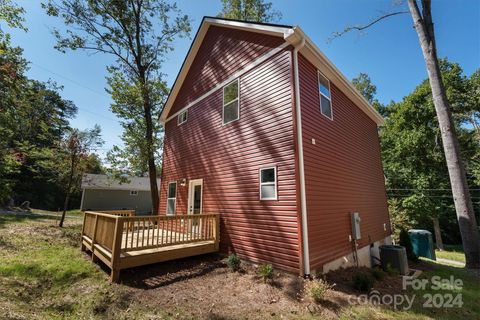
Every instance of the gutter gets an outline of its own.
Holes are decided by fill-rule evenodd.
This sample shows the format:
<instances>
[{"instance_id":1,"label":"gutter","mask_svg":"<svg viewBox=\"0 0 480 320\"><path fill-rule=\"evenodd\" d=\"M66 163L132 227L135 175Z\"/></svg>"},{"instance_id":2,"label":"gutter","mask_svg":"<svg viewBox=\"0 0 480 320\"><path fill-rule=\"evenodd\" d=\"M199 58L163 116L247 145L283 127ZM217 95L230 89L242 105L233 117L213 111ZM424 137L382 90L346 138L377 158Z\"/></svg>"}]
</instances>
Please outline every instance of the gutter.
<instances>
[{"instance_id":1,"label":"gutter","mask_svg":"<svg viewBox=\"0 0 480 320\"><path fill-rule=\"evenodd\" d=\"M285 40L289 43L294 46L293 55L294 81L295 104L297 135L297 139L299 162L300 193L302 234L302 250L304 275L310 275L309 245L308 238L308 226L307 215L306 196L305 177L304 162L303 147L302 124L301 111L300 92L299 77L298 52L305 46L305 38L297 33L295 32L289 35L286 35Z\"/></svg>"}]
</instances>

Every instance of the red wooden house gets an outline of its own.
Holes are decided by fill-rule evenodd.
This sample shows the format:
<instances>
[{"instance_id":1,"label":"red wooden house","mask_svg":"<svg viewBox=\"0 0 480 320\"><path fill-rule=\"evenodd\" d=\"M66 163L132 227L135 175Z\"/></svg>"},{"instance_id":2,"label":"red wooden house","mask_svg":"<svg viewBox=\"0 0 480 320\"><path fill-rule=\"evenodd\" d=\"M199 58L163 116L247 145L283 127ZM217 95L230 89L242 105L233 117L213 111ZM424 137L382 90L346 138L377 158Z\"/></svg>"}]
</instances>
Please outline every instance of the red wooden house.
<instances>
[{"instance_id":1,"label":"red wooden house","mask_svg":"<svg viewBox=\"0 0 480 320\"><path fill-rule=\"evenodd\" d=\"M175 82L160 119L165 124L165 135L160 194L160 213L170 215L212 213L221 213L221 238L220 247L223 252L234 252L244 259L260 263L270 263L281 269L302 274L311 274L357 263L368 265L379 244L389 241L391 232L380 153L377 125L382 123L382 118L299 27L245 22L205 17L202 22ZM352 213L358 218L352 227Z\"/></svg>"}]
</instances>

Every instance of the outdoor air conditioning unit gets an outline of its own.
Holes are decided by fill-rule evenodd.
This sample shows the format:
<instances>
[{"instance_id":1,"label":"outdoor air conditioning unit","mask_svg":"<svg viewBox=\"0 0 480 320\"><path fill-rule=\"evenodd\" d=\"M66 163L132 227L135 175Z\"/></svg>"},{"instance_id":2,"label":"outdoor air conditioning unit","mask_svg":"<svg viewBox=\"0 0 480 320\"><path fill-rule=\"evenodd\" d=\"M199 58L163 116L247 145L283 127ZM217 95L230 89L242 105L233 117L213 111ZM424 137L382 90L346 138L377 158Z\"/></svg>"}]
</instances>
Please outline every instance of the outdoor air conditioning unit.
<instances>
[{"instance_id":1,"label":"outdoor air conditioning unit","mask_svg":"<svg viewBox=\"0 0 480 320\"><path fill-rule=\"evenodd\" d=\"M407 275L409 271L407 256L405 247L396 245L383 245L379 247L380 251L380 256L382 268L384 270L386 270L388 265L398 270L401 275Z\"/></svg>"}]
</instances>

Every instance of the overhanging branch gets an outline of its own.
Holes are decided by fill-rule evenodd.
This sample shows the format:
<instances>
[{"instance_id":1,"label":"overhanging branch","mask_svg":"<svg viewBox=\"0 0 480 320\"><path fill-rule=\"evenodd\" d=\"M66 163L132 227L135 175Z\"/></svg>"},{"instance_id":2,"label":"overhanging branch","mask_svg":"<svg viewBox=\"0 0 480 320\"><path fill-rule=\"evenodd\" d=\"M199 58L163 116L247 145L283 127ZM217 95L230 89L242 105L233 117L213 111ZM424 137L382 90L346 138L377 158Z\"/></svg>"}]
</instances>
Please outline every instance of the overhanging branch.
<instances>
[{"instance_id":1,"label":"overhanging branch","mask_svg":"<svg viewBox=\"0 0 480 320\"><path fill-rule=\"evenodd\" d=\"M328 38L327 42L331 42L337 38L342 36L347 33L353 31L362 31L389 17L390 17L403 14L407 14L410 12L408 11L395 11L397 12L393 12L385 14L376 18L368 24L364 25L349 26L344 29L343 31L339 31L332 33L331 37Z\"/></svg>"}]
</instances>

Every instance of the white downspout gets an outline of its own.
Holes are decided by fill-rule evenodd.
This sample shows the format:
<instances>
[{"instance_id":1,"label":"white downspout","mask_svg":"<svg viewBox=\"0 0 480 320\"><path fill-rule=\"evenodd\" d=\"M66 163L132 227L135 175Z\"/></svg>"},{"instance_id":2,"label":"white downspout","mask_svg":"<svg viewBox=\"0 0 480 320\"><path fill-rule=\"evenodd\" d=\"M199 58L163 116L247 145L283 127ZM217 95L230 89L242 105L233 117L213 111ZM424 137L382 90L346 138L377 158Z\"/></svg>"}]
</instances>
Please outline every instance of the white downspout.
<instances>
[{"instance_id":1,"label":"white downspout","mask_svg":"<svg viewBox=\"0 0 480 320\"><path fill-rule=\"evenodd\" d=\"M299 157L300 194L301 203L302 229L303 257L304 271L305 275L310 275L309 247L308 236L307 210L306 199L305 177L304 164L303 147L302 124L301 114L300 95L299 78L298 55L298 51L305 45L305 39L302 37L301 41L294 46L293 55L294 77L295 103L297 135L297 141Z\"/></svg>"}]
</instances>

